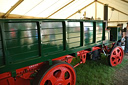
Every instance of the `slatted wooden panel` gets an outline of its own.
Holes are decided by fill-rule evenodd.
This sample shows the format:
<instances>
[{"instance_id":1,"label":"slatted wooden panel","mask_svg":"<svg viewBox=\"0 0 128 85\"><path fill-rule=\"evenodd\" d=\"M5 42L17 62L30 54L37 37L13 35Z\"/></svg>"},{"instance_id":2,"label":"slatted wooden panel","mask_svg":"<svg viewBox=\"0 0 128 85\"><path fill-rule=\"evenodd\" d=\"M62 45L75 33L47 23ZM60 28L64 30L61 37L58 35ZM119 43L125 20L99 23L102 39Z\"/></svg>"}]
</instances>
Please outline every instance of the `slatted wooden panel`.
<instances>
[{"instance_id":1,"label":"slatted wooden panel","mask_svg":"<svg viewBox=\"0 0 128 85\"><path fill-rule=\"evenodd\" d=\"M50 53L51 54L57 52L63 51L63 33L62 28L63 30L62 22L42 22L41 25L41 34L42 48L42 54L44 55L48 55Z\"/></svg>"},{"instance_id":2,"label":"slatted wooden panel","mask_svg":"<svg viewBox=\"0 0 128 85\"><path fill-rule=\"evenodd\" d=\"M68 22L67 33L67 40L69 48L73 48L80 47L80 22Z\"/></svg>"},{"instance_id":3,"label":"slatted wooden panel","mask_svg":"<svg viewBox=\"0 0 128 85\"><path fill-rule=\"evenodd\" d=\"M37 24L33 22L26 22L22 23L6 23L5 26L5 32L4 30L6 44L7 48L7 54L10 58L12 60L11 62L19 61L23 61L22 60L34 57L37 57L39 55L38 51L39 53L38 48L38 37L37 28Z\"/></svg>"}]
</instances>

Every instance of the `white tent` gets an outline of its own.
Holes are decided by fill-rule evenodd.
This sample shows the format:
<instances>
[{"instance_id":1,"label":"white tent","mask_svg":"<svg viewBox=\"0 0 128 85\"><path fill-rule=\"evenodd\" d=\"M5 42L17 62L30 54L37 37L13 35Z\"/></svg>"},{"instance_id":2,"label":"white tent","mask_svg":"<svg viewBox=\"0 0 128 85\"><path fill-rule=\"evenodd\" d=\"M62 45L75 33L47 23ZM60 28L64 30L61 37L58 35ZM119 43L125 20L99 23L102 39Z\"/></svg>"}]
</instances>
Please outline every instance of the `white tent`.
<instances>
[{"instance_id":1,"label":"white tent","mask_svg":"<svg viewBox=\"0 0 128 85\"><path fill-rule=\"evenodd\" d=\"M104 4L108 4L109 9L108 10L108 18L109 22L113 22L114 24L116 21L116 24L120 22L125 22L125 24L128 20L128 0L0 0L0 18L43 18L47 19L49 18L74 19L78 19L83 18L83 14L86 13L86 17L92 18L90 17L92 17L95 19L99 19L103 20L104 14L103 15L104 9Z\"/></svg>"}]
</instances>

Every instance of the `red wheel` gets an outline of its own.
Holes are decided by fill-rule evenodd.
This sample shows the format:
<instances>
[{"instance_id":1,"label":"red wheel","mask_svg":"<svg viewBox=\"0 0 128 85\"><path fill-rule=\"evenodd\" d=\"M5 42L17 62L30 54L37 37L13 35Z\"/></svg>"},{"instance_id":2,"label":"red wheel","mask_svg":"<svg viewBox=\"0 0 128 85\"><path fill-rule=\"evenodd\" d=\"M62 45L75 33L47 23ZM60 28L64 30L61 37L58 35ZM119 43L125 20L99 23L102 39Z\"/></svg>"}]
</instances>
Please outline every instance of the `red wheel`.
<instances>
[{"instance_id":1,"label":"red wheel","mask_svg":"<svg viewBox=\"0 0 128 85\"><path fill-rule=\"evenodd\" d=\"M49 66L46 66L41 69L38 73L34 80L33 85L75 85L76 81L76 74L74 69L70 64L60 61L53 61L53 65Z\"/></svg>"},{"instance_id":2,"label":"red wheel","mask_svg":"<svg viewBox=\"0 0 128 85\"><path fill-rule=\"evenodd\" d=\"M124 53L123 49L120 47L118 46L114 48L111 53L109 57L109 63L111 66L115 66L121 63L123 59Z\"/></svg>"}]
</instances>

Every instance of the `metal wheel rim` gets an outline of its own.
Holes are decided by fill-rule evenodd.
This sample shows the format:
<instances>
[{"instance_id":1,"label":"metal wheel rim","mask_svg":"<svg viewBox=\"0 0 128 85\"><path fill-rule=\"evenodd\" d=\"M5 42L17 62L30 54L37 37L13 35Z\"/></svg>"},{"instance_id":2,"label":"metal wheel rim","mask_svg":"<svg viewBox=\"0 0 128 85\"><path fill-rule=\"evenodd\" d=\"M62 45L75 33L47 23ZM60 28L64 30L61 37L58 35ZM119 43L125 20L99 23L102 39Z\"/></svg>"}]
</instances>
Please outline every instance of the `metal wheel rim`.
<instances>
[{"instance_id":1,"label":"metal wheel rim","mask_svg":"<svg viewBox=\"0 0 128 85\"><path fill-rule=\"evenodd\" d=\"M61 65L57 65L50 69L44 76L40 82L40 85L75 85L76 79L75 71L74 70L70 65L66 64L59 64ZM68 75L66 78L65 75L67 72L68 74Z\"/></svg>"},{"instance_id":2,"label":"metal wheel rim","mask_svg":"<svg viewBox=\"0 0 128 85\"><path fill-rule=\"evenodd\" d=\"M115 66L121 63L123 59L124 53L122 48L121 47L117 47L113 49L110 56L110 62L111 66Z\"/></svg>"}]
</instances>

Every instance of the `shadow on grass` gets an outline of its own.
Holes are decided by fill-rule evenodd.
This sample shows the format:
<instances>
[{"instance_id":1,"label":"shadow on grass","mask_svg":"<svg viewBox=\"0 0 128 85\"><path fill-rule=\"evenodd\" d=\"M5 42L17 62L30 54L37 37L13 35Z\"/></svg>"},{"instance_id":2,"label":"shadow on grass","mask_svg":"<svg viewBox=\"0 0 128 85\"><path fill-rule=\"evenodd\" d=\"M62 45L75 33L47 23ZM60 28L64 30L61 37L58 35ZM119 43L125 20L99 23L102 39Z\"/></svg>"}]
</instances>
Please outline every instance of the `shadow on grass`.
<instances>
[{"instance_id":1,"label":"shadow on grass","mask_svg":"<svg viewBox=\"0 0 128 85\"><path fill-rule=\"evenodd\" d=\"M113 79L114 79L113 77L116 70L118 70L126 65L128 61L128 59L123 59L123 62L119 65L115 67L113 67L109 66L108 62L108 58L104 56L102 56L101 60L97 60L95 61L91 60L87 60L85 64L82 64L75 68L77 77L76 85L113 85ZM74 65L80 61L80 60L81 59L77 58L73 60L72 65Z\"/></svg>"}]
</instances>

